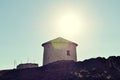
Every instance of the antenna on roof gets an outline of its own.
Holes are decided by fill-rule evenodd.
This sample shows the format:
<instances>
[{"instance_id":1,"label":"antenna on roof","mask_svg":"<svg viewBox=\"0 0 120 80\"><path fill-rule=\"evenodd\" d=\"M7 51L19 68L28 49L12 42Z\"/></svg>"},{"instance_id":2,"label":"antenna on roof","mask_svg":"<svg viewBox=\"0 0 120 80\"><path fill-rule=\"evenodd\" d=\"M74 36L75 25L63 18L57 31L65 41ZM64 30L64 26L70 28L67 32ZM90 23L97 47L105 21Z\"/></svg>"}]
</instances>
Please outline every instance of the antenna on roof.
<instances>
[{"instance_id":1,"label":"antenna on roof","mask_svg":"<svg viewBox=\"0 0 120 80\"><path fill-rule=\"evenodd\" d=\"M29 63L29 58L27 58L27 63Z\"/></svg>"},{"instance_id":2,"label":"antenna on roof","mask_svg":"<svg viewBox=\"0 0 120 80\"><path fill-rule=\"evenodd\" d=\"M21 63L22 65L22 61L21 59Z\"/></svg>"},{"instance_id":3,"label":"antenna on roof","mask_svg":"<svg viewBox=\"0 0 120 80\"><path fill-rule=\"evenodd\" d=\"M14 62L14 68L16 68L17 63L15 59Z\"/></svg>"},{"instance_id":4,"label":"antenna on roof","mask_svg":"<svg viewBox=\"0 0 120 80\"><path fill-rule=\"evenodd\" d=\"M35 63L36 63L36 59L32 59L32 62Z\"/></svg>"}]
</instances>

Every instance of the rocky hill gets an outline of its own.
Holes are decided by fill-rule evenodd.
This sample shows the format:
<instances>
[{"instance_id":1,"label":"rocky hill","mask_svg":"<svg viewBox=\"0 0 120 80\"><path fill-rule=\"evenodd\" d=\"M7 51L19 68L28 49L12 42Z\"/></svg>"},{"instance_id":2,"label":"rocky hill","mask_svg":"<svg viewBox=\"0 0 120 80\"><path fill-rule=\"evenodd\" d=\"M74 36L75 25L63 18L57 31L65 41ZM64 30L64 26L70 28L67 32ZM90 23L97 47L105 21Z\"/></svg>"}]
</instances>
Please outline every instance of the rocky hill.
<instances>
[{"instance_id":1,"label":"rocky hill","mask_svg":"<svg viewBox=\"0 0 120 80\"><path fill-rule=\"evenodd\" d=\"M18 69L8 70L0 71L0 80L120 80L120 56L112 56L107 59L103 58L101 58L101 57L89 59L81 62L67 61L58 61L41 67L35 68L22 69Z\"/></svg>"}]
</instances>

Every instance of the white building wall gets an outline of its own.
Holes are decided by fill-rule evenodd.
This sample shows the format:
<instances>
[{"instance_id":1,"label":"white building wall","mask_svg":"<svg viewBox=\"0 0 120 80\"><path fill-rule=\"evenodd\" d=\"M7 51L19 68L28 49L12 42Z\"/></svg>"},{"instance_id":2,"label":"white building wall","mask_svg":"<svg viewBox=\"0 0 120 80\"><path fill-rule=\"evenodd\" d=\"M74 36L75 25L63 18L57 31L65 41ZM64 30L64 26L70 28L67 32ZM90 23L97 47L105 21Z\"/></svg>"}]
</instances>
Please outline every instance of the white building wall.
<instances>
[{"instance_id":1,"label":"white building wall","mask_svg":"<svg viewBox=\"0 0 120 80\"><path fill-rule=\"evenodd\" d=\"M76 45L72 43L62 43L58 42L60 43L55 43L55 46L54 43L45 44L44 47L44 54L43 61L43 65L47 65L46 64L61 60L70 60L77 61L76 49ZM70 52L70 56L67 55L67 50L71 51Z\"/></svg>"}]
</instances>

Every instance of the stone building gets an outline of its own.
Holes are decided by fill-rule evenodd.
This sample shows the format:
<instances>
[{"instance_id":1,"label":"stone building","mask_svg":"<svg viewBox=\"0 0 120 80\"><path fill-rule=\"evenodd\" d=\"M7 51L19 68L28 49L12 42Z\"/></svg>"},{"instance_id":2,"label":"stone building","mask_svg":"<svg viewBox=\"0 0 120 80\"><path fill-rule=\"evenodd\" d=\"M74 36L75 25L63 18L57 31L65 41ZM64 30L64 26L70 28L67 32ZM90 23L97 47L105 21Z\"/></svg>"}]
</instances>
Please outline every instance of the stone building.
<instances>
[{"instance_id":1,"label":"stone building","mask_svg":"<svg viewBox=\"0 0 120 80\"><path fill-rule=\"evenodd\" d=\"M77 61L76 46L79 46L75 43L60 37L59 37L55 39L44 43L42 45L44 48L43 61L43 65L44 65L54 62L61 60L70 60Z\"/></svg>"},{"instance_id":2,"label":"stone building","mask_svg":"<svg viewBox=\"0 0 120 80\"><path fill-rule=\"evenodd\" d=\"M17 69L22 69L29 68L33 68L38 67L38 64L34 63L27 63L23 64L19 64L17 67Z\"/></svg>"}]
</instances>

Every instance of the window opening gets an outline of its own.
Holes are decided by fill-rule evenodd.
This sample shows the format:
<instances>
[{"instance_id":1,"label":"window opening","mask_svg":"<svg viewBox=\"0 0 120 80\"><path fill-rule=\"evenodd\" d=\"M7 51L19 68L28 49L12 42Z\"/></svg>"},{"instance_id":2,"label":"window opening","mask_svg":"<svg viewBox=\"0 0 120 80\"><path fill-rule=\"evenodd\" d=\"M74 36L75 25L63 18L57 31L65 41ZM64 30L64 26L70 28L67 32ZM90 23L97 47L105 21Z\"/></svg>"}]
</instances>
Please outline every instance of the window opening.
<instances>
[{"instance_id":1,"label":"window opening","mask_svg":"<svg viewBox=\"0 0 120 80\"><path fill-rule=\"evenodd\" d=\"M67 50L67 56L70 56L70 50Z\"/></svg>"}]
</instances>

